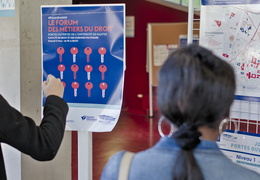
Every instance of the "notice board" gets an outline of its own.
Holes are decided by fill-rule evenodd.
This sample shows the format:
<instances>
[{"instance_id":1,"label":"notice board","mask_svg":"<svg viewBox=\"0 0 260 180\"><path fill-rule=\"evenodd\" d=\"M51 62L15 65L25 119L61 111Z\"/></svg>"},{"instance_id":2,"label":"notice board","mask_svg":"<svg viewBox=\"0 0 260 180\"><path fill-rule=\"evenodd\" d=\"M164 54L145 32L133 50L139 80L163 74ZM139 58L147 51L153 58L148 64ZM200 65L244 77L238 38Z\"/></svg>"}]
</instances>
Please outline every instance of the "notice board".
<instances>
[{"instance_id":1,"label":"notice board","mask_svg":"<svg viewBox=\"0 0 260 180\"><path fill-rule=\"evenodd\" d=\"M161 59L161 63L156 60L158 57L155 57L155 51L161 51L161 56L159 55L159 58L164 56L163 55L166 51L164 53L164 47L170 51L175 49L175 48L179 47L187 42L187 38L184 37L187 35L188 28L188 24L187 22L184 22L180 23L149 23L148 26L148 50L147 67L151 77L150 82L152 86L157 86L158 79L157 78L158 72L160 68L160 64L166 59ZM199 34L199 23L194 23L194 31L193 33L196 38Z\"/></svg>"}]
</instances>

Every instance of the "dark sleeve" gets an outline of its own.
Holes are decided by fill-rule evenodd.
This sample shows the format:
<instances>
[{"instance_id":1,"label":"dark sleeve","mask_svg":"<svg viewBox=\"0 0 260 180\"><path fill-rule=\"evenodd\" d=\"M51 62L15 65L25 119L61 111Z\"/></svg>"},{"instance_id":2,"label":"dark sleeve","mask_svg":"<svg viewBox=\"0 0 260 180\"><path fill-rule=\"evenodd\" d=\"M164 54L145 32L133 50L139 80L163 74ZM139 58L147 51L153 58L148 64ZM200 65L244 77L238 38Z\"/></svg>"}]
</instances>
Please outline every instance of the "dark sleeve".
<instances>
[{"instance_id":1,"label":"dark sleeve","mask_svg":"<svg viewBox=\"0 0 260 180\"><path fill-rule=\"evenodd\" d=\"M0 141L8 144L19 150L24 153L29 155L33 158L41 161L50 160L54 158L60 146L61 142L63 138L66 120L68 109L67 103L63 99L53 95L47 97L45 102L42 122L41 122L40 126L36 126L35 122L31 118L23 116L21 113L9 105L5 99L0 95Z\"/></svg>"}]
</instances>

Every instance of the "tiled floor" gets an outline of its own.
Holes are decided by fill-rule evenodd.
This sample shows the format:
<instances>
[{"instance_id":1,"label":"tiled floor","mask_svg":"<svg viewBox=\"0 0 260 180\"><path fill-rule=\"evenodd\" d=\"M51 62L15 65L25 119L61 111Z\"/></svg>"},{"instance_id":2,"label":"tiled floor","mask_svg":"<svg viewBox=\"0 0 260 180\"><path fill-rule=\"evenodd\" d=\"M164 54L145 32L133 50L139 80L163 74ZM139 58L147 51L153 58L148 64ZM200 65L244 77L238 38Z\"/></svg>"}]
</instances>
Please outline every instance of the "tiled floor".
<instances>
[{"instance_id":1,"label":"tiled floor","mask_svg":"<svg viewBox=\"0 0 260 180\"><path fill-rule=\"evenodd\" d=\"M104 133L93 133L93 180L99 180L103 168L108 160L108 158L117 152L121 150L126 150L134 152L141 151L150 147L157 142L160 137L157 126L158 122L158 115L153 118L149 118L148 116L137 114L131 114L127 112L122 112L118 122L116 126L112 132Z\"/></svg>"}]
</instances>

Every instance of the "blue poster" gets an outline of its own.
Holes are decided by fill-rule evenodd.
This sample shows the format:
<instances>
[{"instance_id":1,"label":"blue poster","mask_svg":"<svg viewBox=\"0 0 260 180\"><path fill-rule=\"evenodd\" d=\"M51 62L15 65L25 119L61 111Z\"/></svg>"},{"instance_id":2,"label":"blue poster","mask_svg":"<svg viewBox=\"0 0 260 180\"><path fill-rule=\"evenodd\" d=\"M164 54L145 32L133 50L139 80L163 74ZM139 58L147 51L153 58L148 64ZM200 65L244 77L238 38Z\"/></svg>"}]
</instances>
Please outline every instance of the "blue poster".
<instances>
[{"instance_id":1,"label":"blue poster","mask_svg":"<svg viewBox=\"0 0 260 180\"><path fill-rule=\"evenodd\" d=\"M43 80L45 80L48 74L52 74L56 77L60 78L65 87L64 98L69 105L69 112L66 127L67 130L80 130L100 132L107 131L111 131L117 122L121 109L124 78L125 62L125 8L124 4L106 4L102 5L51 6L41 6L42 16L42 52L43 74Z\"/></svg>"}]
</instances>

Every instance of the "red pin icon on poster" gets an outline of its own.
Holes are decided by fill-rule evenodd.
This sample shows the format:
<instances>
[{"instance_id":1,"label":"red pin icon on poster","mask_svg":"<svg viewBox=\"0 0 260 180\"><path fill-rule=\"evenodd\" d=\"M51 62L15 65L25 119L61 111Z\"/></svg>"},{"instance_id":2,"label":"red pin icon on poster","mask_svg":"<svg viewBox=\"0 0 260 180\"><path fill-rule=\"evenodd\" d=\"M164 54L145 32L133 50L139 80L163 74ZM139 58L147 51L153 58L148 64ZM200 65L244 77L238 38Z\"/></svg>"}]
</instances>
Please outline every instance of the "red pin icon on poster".
<instances>
[{"instance_id":1,"label":"red pin icon on poster","mask_svg":"<svg viewBox=\"0 0 260 180\"><path fill-rule=\"evenodd\" d=\"M78 65L74 64L71 66L71 70L73 71L73 77L75 81L76 78L76 74L79 69Z\"/></svg>"},{"instance_id":2,"label":"red pin icon on poster","mask_svg":"<svg viewBox=\"0 0 260 180\"><path fill-rule=\"evenodd\" d=\"M66 69L64 65L63 64L59 64L58 67L59 72L60 70L60 79L63 79L63 73L65 70Z\"/></svg>"},{"instance_id":3,"label":"red pin icon on poster","mask_svg":"<svg viewBox=\"0 0 260 180\"><path fill-rule=\"evenodd\" d=\"M77 62L76 61L76 55L78 52L78 48L74 47L73 46L70 50L70 51L73 56L73 63Z\"/></svg>"},{"instance_id":4,"label":"red pin icon on poster","mask_svg":"<svg viewBox=\"0 0 260 180\"><path fill-rule=\"evenodd\" d=\"M106 48L102 47L101 46L98 50L98 52L101 56L101 63L104 63L104 56L106 53Z\"/></svg>"},{"instance_id":5,"label":"red pin icon on poster","mask_svg":"<svg viewBox=\"0 0 260 180\"><path fill-rule=\"evenodd\" d=\"M79 83L77 82L72 82L72 84L71 85L74 90L74 97L77 97L77 90L79 87Z\"/></svg>"},{"instance_id":6,"label":"red pin icon on poster","mask_svg":"<svg viewBox=\"0 0 260 180\"><path fill-rule=\"evenodd\" d=\"M104 80L104 78L105 80L104 75L107 70L107 67L105 65L101 65L99 66L99 70L101 73L101 79Z\"/></svg>"},{"instance_id":7,"label":"red pin icon on poster","mask_svg":"<svg viewBox=\"0 0 260 180\"><path fill-rule=\"evenodd\" d=\"M102 98L105 98L105 91L108 87L108 86L105 82L101 82L103 83L100 83L100 88L102 91Z\"/></svg>"},{"instance_id":8,"label":"red pin icon on poster","mask_svg":"<svg viewBox=\"0 0 260 180\"><path fill-rule=\"evenodd\" d=\"M90 62L90 55L92 52L92 48L88 47L87 46L84 50L84 52L86 55L87 56L86 59L87 62Z\"/></svg>"},{"instance_id":9,"label":"red pin icon on poster","mask_svg":"<svg viewBox=\"0 0 260 180\"><path fill-rule=\"evenodd\" d=\"M93 88L93 84L91 82L87 82L86 84L85 82L85 87L88 91L88 97L92 96L91 95L91 89Z\"/></svg>"},{"instance_id":10,"label":"red pin icon on poster","mask_svg":"<svg viewBox=\"0 0 260 180\"><path fill-rule=\"evenodd\" d=\"M63 47L59 47L57 48L57 52L59 55L59 61L62 62L62 55L63 55L65 51Z\"/></svg>"},{"instance_id":11,"label":"red pin icon on poster","mask_svg":"<svg viewBox=\"0 0 260 180\"><path fill-rule=\"evenodd\" d=\"M91 65L87 65L85 66L85 70L87 73L87 78L89 81L91 77L90 74L92 72L93 68Z\"/></svg>"}]
</instances>

